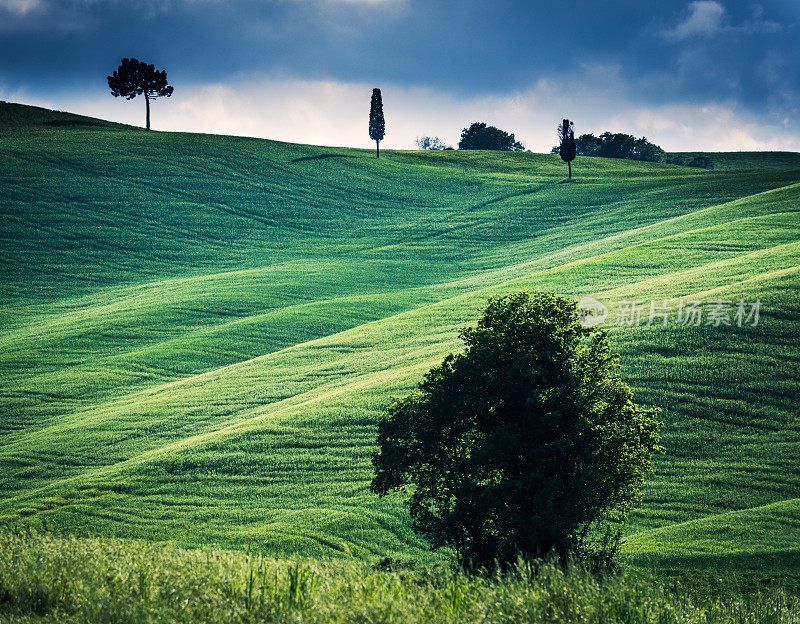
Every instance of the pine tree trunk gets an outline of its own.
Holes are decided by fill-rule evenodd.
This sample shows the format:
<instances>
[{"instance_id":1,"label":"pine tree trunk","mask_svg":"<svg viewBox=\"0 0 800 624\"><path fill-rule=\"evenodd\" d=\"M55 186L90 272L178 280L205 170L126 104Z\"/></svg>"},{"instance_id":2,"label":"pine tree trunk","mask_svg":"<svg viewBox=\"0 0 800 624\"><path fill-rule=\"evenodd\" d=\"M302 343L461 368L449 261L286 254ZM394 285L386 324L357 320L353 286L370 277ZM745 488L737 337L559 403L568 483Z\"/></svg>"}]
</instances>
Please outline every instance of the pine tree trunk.
<instances>
[{"instance_id":1,"label":"pine tree trunk","mask_svg":"<svg viewBox=\"0 0 800 624\"><path fill-rule=\"evenodd\" d=\"M569 161L568 164L569 173L568 176L569 179L572 179L571 166L571 161Z\"/></svg>"},{"instance_id":2,"label":"pine tree trunk","mask_svg":"<svg viewBox=\"0 0 800 624\"><path fill-rule=\"evenodd\" d=\"M380 149L379 145L380 141L378 140L376 140L376 158L379 158L380 156Z\"/></svg>"},{"instance_id":3,"label":"pine tree trunk","mask_svg":"<svg viewBox=\"0 0 800 624\"><path fill-rule=\"evenodd\" d=\"M150 107L149 98L147 93L146 91L144 92L146 104L146 130L150 130Z\"/></svg>"}]
</instances>

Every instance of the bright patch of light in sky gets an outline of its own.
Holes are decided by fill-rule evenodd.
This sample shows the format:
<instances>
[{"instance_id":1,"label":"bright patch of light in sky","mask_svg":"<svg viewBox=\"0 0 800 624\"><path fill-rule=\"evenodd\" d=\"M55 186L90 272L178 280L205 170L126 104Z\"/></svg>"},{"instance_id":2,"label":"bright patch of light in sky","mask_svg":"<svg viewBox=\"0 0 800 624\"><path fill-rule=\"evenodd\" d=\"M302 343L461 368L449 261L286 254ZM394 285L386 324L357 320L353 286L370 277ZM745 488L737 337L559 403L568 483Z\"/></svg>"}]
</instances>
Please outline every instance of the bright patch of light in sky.
<instances>
[{"instance_id":1,"label":"bright patch of light in sky","mask_svg":"<svg viewBox=\"0 0 800 624\"><path fill-rule=\"evenodd\" d=\"M781 126L765 126L752 116L712 102L703 105L669 104L645 107L629 102L623 93L614 98L612 84L599 94L609 105L609 109L596 107L591 96L596 87L572 87L583 95L567 107L555 82L543 80L525 91L499 96L457 97L434 89L386 85L382 88L387 125L385 148L414 149L417 136L437 136L456 147L462 128L479 119L513 132L531 151L546 152L556 143L555 132L558 122L565 115L575 120L577 134L587 132L622 131L647 138L670 151L689 151L702 144L707 151L792 149L800 151L800 140L787 141ZM218 133L333 146L372 147L367 125L372 84L328 81L275 80L263 75L227 84L186 85L171 98L158 99L152 106L152 125L155 130ZM21 99L35 105L79 111L83 114L143 126L144 104L138 99L129 101L102 95L68 95L55 99L20 93L6 99Z\"/></svg>"}]
</instances>

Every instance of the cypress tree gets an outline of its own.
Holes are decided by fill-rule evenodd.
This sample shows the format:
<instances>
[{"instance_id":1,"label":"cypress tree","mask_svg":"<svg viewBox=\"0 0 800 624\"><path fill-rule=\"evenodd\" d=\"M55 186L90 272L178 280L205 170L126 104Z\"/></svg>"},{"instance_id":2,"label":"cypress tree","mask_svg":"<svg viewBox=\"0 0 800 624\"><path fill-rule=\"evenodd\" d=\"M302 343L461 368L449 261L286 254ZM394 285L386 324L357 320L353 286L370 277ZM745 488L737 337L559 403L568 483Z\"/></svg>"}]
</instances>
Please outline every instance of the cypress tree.
<instances>
[{"instance_id":1,"label":"cypress tree","mask_svg":"<svg viewBox=\"0 0 800 624\"><path fill-rule=\"evenodd\" d=\"M569 179L572 179L571 170L571 162L576 158L577 150L574 135L573 123L567 119L563 119L562 124L558 127L559 145L559 153L563 161L568 164L569 175Z\"/></svg>"},{"instance_id":2,"label":"cypress tree","mask_svg":"<svg viewBox=\"0 0 800 624\"><path fill-rule=\"evenodd\" d=\"M380 158L380 141L385 137L385 122L383 110L381 91L379 88L374 88L372 93L370 117L369 122L369 132L370 138L376 142L376 158Z\"/></svg>"}]
</instances>

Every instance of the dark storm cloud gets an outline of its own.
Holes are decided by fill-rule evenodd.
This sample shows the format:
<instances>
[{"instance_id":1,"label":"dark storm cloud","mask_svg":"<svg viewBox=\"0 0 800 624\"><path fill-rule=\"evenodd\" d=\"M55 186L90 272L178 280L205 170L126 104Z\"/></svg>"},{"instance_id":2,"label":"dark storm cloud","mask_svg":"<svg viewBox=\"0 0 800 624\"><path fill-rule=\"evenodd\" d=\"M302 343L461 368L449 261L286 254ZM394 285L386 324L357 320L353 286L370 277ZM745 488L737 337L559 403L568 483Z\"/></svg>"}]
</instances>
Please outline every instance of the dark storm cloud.
<instances>
[{"instance_id":1,"label":"dark storm cloud","mask_svg":"<svg viewBox=\"0 0 800 624\"><path fill-rule=\"evenodd\" d=\"M293 78L402 84L436 88L457 95L503 94L523 89L541 79L584 75L587 67L613 68L627 96L647 104L720 101L776 117L796 114L800 89L800 4L793 0L710 0L657 2L577 0L573 2L508 0L447 2L434 0L183 0L118 2L98 0L0 0L0 85L7 90L104 89L103 80L123 56L137 56L167 68L172 82L218 82L255 72Z\"/></svg>"}]
</instances>

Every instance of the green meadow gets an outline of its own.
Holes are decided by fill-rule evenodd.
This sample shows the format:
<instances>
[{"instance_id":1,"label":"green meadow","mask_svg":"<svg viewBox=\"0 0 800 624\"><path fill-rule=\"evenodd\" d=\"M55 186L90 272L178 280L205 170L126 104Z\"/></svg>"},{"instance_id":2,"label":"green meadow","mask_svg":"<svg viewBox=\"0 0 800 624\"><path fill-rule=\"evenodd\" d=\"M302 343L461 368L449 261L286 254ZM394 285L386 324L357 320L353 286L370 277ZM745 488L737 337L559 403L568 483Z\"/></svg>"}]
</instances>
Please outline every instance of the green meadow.
<instances>
[{"instance_id":1,"label":"green meadow","mask_svg":"<svg viewBox=\"0 0 800 624\"><path fill-rule=\"evenodd\" d=\"M657 458L640 506L628 520L623 557L643 567L800 571L800 153L710 154L715 170L580 156L574 163L575 181L564 184L566 167L556 155L524 153L386 151L378 161L369 150L327 148L227 136L149 132L81 117L2 103L0 118L0 521L49 533L169 541L192 548L212 544L283 558L434 559L412 531L400 496L379 499L368 491L377 420L393 395L403 395L449 352L461 349L457 328L474 323L488 296L526 290L595 297L612 308L607 326L637 400L663 409L665 453ZM716 301L761 302L759 323L683 326L674 322L680 300ZM619 301L643 301L642 326L617 326ZM650 300L672 307L671 323L646 326Z\"/></svg>"},{"instance_id":2,"label":"green meadow","mask_svg":"<svg viewBox=\"0 0 800 624\"><path fill-rule=\"evenodd\" d=\"M759 622L795 624L800 614L796 583L779 578L766 579L748 574L722 578L710 573L659 573L634 569L598 578L575 565L563 567L548 561L518 566L507 574L487 576L460 574L442 563L413 568L406 565L371 565L359 560L279 559L259 554L220 550L209 546L187 550L165 543L5 532L0 543L0 621L17 624L46 623L138 624L142 622L222 624L339 624L343 622L401 624L502 624L570 622L577 624L623 623L630 624L739 624Z\"/></svg>"}]
</instances>

